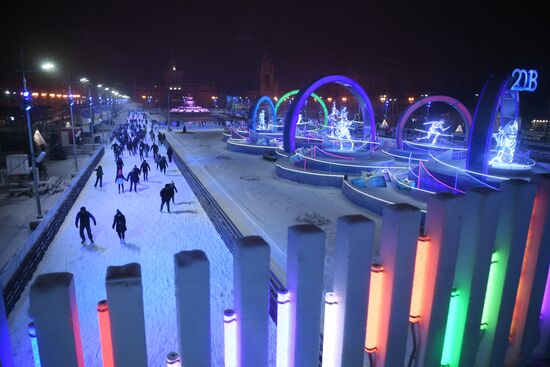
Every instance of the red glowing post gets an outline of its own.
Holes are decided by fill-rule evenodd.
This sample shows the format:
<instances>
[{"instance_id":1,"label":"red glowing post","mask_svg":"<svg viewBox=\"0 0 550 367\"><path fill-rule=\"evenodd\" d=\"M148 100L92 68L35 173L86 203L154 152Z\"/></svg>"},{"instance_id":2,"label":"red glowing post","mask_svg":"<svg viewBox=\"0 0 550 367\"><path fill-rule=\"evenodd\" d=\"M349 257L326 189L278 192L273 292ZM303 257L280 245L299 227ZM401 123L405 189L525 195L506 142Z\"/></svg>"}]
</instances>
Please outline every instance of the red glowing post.
<instances>
[{"instance_id":1,"label":"red glowing post","mask_svg":"<svg viewBox=\"0 0 550 367\"><path fill-rule=\"evenodd\" d=\"M100 334L101 348L102 349L103 365L105 367L114 367L114 363L112 347L111 331L108 306L106 299L102 301L98 302L97 308Z\"/></svg>"}]
</instances>

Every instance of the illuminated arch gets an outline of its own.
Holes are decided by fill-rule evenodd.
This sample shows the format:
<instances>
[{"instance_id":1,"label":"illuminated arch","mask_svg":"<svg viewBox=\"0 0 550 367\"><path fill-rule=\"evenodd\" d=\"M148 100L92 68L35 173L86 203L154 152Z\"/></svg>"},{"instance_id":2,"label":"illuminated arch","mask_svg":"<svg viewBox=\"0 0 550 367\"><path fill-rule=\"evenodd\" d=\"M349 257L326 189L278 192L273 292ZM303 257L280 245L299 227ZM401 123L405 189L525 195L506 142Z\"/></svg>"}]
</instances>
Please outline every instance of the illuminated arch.
<instances>
[{"instance_id":1,"label":"illuminated arch","mask_svg":"<svg viewBox=\"0 0 550 367\"><path fill-rule=\"evenodd\" d=\"M377 140L376 125L374 118L374 114L372 105L368 96L364 89L354 80L345 76L339 75L330 75L321 78L310 84L307 88L301 89L297 96L293 101L286 115L283 133L284 150L287 152L292 152L296 150L295 139L296 125L298 120L298 116L306 100L314 91L323 86L330 83L336 83L346 88L355 98L358 102L362 114L364 126L370 122L370 141L373 142ZM363 140L365 140L367 130L363 127Z\"/></svg>"},{"instance_id":2,"label":"illuminated arch","mask_svg":"<svg viewBox=\"0 0 550 367\"><path fill-rule=\"evenodd\" d=\"M466 169L486 174L489 167L488 163L495 122L498 114L501 121L513 118L518 118L519 114L519 95L517 91L511 90L511 87L516 78L510 75L492 75L485 83L479 97L474 116L473 125L469 138L468 145L468 153L466 161Z\"/></svg>"},{"instance_id":3,"label":"illuminated arch","mask_svg":"<svg viewBox=\"0 0 550 367\"><path fill-rule=\"evenodd\" d=\"M275 123L276 119L275 107L271 99L267 96L263 96L259 98L253 106L251 106L249 113L249 117L251 122L251 126L250 129L256 131L257 123L257 118L258 110L261 104L265 102L269 104L271 111L274 123Z\"/></svg>"},{"instance_id":4,"label":"illuminated arch","mask_svg":"<svg viewBox=\"0 0 550 367\"><path fill-rule=\"evenodd\" d=\"M472 117L468 109L459 101L451 97L440 95L435 95L420 99L404 111L397 124L396 131L396 143L399 148L403 148L403 141L402 137L404 128L411 115L417 110L428 103L437 102L445 103L454 108L458 112L465 123L465 134L468 134L472 128Z\"/></svg>"},{"instance_id":5,"label":"illuminated arch","mask_svg":"<svg viewBox=\"0 0 550 367\"><path fill-rule=\"evenodd\" d=\"M324 115L324 127L328 126L328 116L329 114L328 109L325 103L321 97L314 93L310 95L321 105ZM288 92L284 94L284 95L280 97L275 106L275 117L280 106L285 100L294 95L298 94L300 90L296 89Z\"/></svg>"}]
</instances>

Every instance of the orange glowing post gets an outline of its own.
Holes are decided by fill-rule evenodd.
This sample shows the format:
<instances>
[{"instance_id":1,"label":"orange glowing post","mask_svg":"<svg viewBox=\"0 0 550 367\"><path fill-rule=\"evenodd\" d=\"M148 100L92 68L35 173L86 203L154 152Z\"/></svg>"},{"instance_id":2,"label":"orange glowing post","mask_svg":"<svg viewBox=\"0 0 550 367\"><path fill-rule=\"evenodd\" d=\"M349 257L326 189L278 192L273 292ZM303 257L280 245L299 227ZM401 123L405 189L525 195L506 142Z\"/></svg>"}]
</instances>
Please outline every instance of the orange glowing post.
<instances>
[{"instance_id":1,"label":"orange glowing post","mask_svg":"<svg viewBox=\"0 0 550 367\"><path fill-rule=\"evenodd\" d=\"M97 307L99 324L101 345L103 361L103 367L114 367L114 363L112 346L111 331L109 315L107 300L103 300L98 303Z\"/></svg>"},{"instance_id":2,"label":"orange glowing post","mask_svg":"<svg viewBox=\"0 0 550 367\"><path fill-rule=\"evenodd\" d=\"M369 291L369 298L367 320L367 327L365 345L365 351L369 353L373 353L377 350L380 324L379 323L380 320L383 279L383 267L378 264L373 264L371 270L371 275Z\"/></svg>"},{"instance_id":3,"label":"orange glowing post","mask_svg":"<svg viewBox=\"0 0 550 367\"><path fill-rule=\"evenodd\" d=\"M412 294L411 300L410 315L409 319L411 323L415 323L419 322L422 315L422 308L424 293L426 279L428 254L430 242L430 237L422 235L418 237L414 271Z\"/></svg>"}]
</instances>

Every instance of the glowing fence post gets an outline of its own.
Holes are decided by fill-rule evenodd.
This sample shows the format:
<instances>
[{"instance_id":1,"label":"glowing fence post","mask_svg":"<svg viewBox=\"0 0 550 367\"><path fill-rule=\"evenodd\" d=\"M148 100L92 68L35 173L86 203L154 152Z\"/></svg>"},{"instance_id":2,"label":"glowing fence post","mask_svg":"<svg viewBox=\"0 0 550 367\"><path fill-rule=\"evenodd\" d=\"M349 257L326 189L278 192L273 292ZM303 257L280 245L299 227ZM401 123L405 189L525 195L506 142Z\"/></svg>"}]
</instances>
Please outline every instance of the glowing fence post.
<instances>
[{"instance_id":1,"label":"glowing fence post","mask_svg":"<svg viewBox=\"0 0 550 367\"><path fill-rule=\"evenodd\" d=\"M416 251L414 271L412 292L411 299L411 305L409 315L409 321L412 323L416 323L420 321L423 313L422 310L422 305L427 274L427 263L430 240L431 239L427 236L422 235L418 238Z\"/></svg>"},{"instance_id":2,"label":"glowing fence post","mask_svg":"<svg viewBox=\"0 0 550 367\"><path fill-rule=\"evenodd\" d=\"M298 367L314 366L319 361L319 338L323 284L323 277L325 246L325 233L312 224L290 226L288 232L287 259L287 286L291 297L290 310L290 328L291 339L288 359L292 361L291 366Z\"/></svg>"},{"instance_id":3,"label":"glowing fence post","mask_svg":"<svg viewBox=\"0 0 550 367\"><path fill-rule=\"evenodd\" d=\"M323 337L322 362L322 367L334 367L338 366L337 361L339 360L337 348L338 343L337 341L339 337L335 331L337 329L338 321L338 302L336 296L333 292L327 292L325 295L325 305L324 316Z\"/></svg>"},{"instance_id":4,"label":"glowing fence post","mask_svg":"<svg viewBox=\"0 0 550 367\"><path fill-rule=\"evenodd\" d=\"M98 303L97 307L98 317L100 336L101 346L103 361L103 367L114 367L111 333L108 305L106 300L103 300Z\"/></svg>"},{"instance_id":5,"label":"glowing fence post","mask_svg":"<svg viewBox=\"0 0 550 367\"><path fill-rule=\"evenodd\" d=\"M541 307L540 314L540 333L539 337L538 342L534 350L534 354L541 357L546 358L550 358L550 267L549 265L547 275L546 286L544 292L543 302Z\"/></svg>"},{"instance_id":6,"label":"glowing fence post","mask_svg":"<svg viewBox=\"0 0 550 367\"><path fill-rule=\"evenodd\" d=\"M209 262L205 252L198 250L192 251L182 251L174 255L176 304L179 340L179 350L181 354L181 361L184 366L195 366L199 367L211 365L211 338L210 315L210 287Z\"/></svg>"},{"instance_id":7,"label":"glowing fence post","mask_svg":"<svg viewBox=\"0 0 550 367\"><path fill-rule=\"evenodd\" d=\"M505 356L509 343L509 334L514 306L520 277L522 262L536 189L535 185L522 180L509 180L501 183L500 188L501 209L499 215L495 245L495 250L499 257L496 269L499 271L495 277L495 299L491 301L495 305L489 311L494 322L489 322L483 336L476 359L476 365L485 366L483 365L500 366L504 365Z\"/></svg>"},{"instance_id":8,"label":"glowing fence post","mask_svg":"<svg viewBox=\"0 0 550 367\"><path fill-rule=\"evenodd\" d=\"M409 334L409 313L413 283L415 247L419 234L421 218L421 213L419 209L407 204L397 204L384 207L380 243L380 260L383 266L383 274L371 273L371 288L375 282L375 278L380 278L380 293L375 296L370 292L369 297L369 303L367 329L367 336L371 330L371 316L376 320L377 325L375 329L376 337L376 357L378 367L389 366L396 366L404 364ZM379 302L379 308L375 315L371 315L371 302ZM371 296L375 297L376 301Z\"/></svg>"},{"instance_id":9,"label":"glowing fence post","mask_svg":"<svg viewBox=\"0 0 550 367\"><path fill-rule=\"evenodd\" d=\"M422 310L425 314L419 324L420 340L422 340L418 361L418 366L438 366L440 362L443 348L445 326L447 322L449 303L449 296L452 290L458 247L462 213L461 208L462 197L448 193L440 193L429 197L427 210L425 232L431 239L427 270L429 274L438 275L427 278L425 284L425 296L423 300Z\"/></svg>"},{"instance_id":10,"label":"glowing fence post","mask_svg":"<svg viewBox=\"0 0 550 367\"><path fill-rule=\"evenodd\" d=\"M291 339L290 328L290 295L286 289L283 289L278 292L277 301L277 314L276 359L276 367L289 367L291 366L289 358L289 351Z\"/></svg>"},{"instance_id":11,"label":"glowing fence post","mask_svg":"<svg viewBox=\"0 0 550 367\"><path fill-rule=\"evenodd\" d=\"M365 349L366 353L373 353L377 351L378 347L380 323L382 300L382 293L384 270L382 266L378 264L373 264L371 268L371 276L369 288L369 297L366 328Z\"/></svg>"},{"instance_id":12,"label":"glowing fence post","mask_svg":"<svg viewBox=\"0 0 550 367\"><path fill-rule=\"evenodd\" d=\"M9 332L8 327L8 322L6 316L3 294L0 293L0 367L14 367L13 355ZM3 286L0 280L0 291L3 290Z\"/></svg>"},{"instance_id":13,"label":"glowing fence post","mask_svg":"<svg viewBox=\"0 0 550 367\"><path fill-rule=\"evenodd\" d=\"M34 362L35 367L41 367L41 364L39 351L38 344L36 336L36 332L34 322L30 322L28 325L29 332L29 336L31 344L32 354Z\"/></svg>"},{"instance_id":14,"label":"glowing fence post","mask_svg":"<svg viewBox=\"0 0 550 367\"><path fill-rule=\"evenodd\" d=\"M534 175L531 180L537 187L529 228L524 261L514 311L514 315L510 334L514 337L513 343L509 349L511 362L524 361L531 357L534 348L537 343L539 321L541 322L540 329L541 340L544 334L550 337L550 300L546 303L547 307L541 309L545 290L545 283L547 291L549 286L547 281L550 259L550 233L550 174ZM547 342L543 350L550 351L550 346Z\"/></svg>"},{"instance_id":15,"label":"glowing fence post","mask_svg":"<svg viewBox=\"0 0 550 367\"><path fill-rule=\"evenodd\" d=\"M450 362L457 357L454 356L460 351L455 350L461 346L457 342L458 334L456 328L457 328L459 307L460 294L457 290L453 290L451 294L447 319L442 356L441 359L441 366L455 366Z\"/></svg>"},{"instance_id":16,"label":"glowing fence post","mask_svg":"<svg viewBox=\"0 0 550 367\"><path fill-rule=\"evenodd\" d=\"M334 285L334 292L338 301L337 314L338 322L333 332L335 340L334 345L337 360L334 366L362 366L364 356L365 328L367 317L366 313L368 302L368 290L370 282L370 268L364 264L371 264L372 249L374 238L374 222L360 215L338 217L337 228L335 258Z\"/></svg>"},{"instance_id":17,"label":"glowing fence post","mask_svg":"<svg viewBox=\"0 0 550 367\"><path fill-rule=\"evenodd\" d=\"M498 252L494 252L491 258L490 267L487 284L480 326L480 330L485 331L490 325L494 325L496 323L495 314L496 308L498 308L498 293L500 293L500 286L503 281L502 260Z\"/></svg>"},{"instance_id":18,"label":"glowing fence post","mask_svg":"<svg viewBox=\"0 0 550 367\"><path fill-rule=\"evenodd\" d=\"M178 353L174 352L169 352L166 359L166 367L182 367L181 361Z\"/></svg>"},{"instance_id":19,"label":"glowing fence post","mask_svg":"<svg viewBox=\"0 0 550 367\"><path fill-rule=\"evenodd\" d=\"M37 276L30 289L30 302L29 313L34 321L40 355L41 367L62 367L67 366L84 367L80 330L73 277L71 273L64 272L60 273L48 273Z\"/></svg>"},{"instance_id":20,"label":"glowing fence post","mask_svg":"<svg viewBox=\"0 0 550 367\"><path fill-rule=\"evenodd\" d=\"M106 281L106 290L109 309L113 352L115 366L147 367L147 356L144 315L143 298L143 291L141 277L141 266L137 263L132 263L122 266L110 266L107 268Z\"/></svg>"},{"instance_id":21,"label":"glowing fence post","mask_svg":"<svg viewBox=\"0 0 550 367\"><path fill-rule=\"evenodd\" d=\"M224 363L225 367L236 367L238 366L237 331L237 319L234 310L230 309L224 311Z\"/></svg>"},{"instance_id":22,"label":"glowing fence post","mask_svg":"<svg viewBox=\"0 0 550 367\"><path fill-rule=\"evenodd\" d=\"M268 347L269 273L270 251L269 245L259 236L249 236L235 240L233 257L234 271L234 293L235 311L238 321L237 325L238 329L238 359L239 367L268 367Z\"/></svg>"}]
</instances>

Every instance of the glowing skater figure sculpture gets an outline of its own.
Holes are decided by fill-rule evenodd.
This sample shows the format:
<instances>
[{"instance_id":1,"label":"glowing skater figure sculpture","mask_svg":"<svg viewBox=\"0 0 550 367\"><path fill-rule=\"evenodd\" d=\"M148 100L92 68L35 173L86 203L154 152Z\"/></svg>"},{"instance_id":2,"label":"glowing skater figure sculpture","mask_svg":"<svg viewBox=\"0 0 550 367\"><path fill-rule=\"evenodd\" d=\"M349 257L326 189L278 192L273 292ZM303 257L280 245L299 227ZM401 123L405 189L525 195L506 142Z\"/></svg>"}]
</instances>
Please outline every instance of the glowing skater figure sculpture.
<instances>
[{"instance_id":1,"label":"glowing skater figure sculpture","mask_svg":"<svg viewBox=\"0 0 550 367\"><path fill-rule=\"evenodd\" d=\"M488 162L492 165L494 162L503 163L511 164L514 159L515 150L516 146L516 141L518 130L518 120L513 120L508 123L503 127L499 126L498 132L494 133L493 137L496 141L497 145L496 147L497 155Z\"/></svg>"},{"instance_id":2,"label":"glowing skater figure sculpture","mask_svg":"<svg viewBox=\"0 0 550 367\"><path fill-rule=\"evenodd\" d=\"M351 137L350 128L353 123L353 121L348 120L348 114L347 107L343 107L339 114L340 119L336 123L334 134L339 141L340 150L343 150L344 146L343 145L344 141L348 141L351 145L349 150L354 150L354 143Z\"/></svg>"},{"instance_id":3,"label":"glowing skater figure sculpture","mask_svg":"<svg viewBox=\"0 0 550 367\"><path fill-rule=\"evenodd\" d=\"M447 134L443 134L443 131L444 132L450 128L450 126L444 127L445 120L436 120L434 121L430 121L423 124L424 125L430 125L430 126L427 132L427 135L421 138L417 138L417 140L428 140L432 138L433 135L433 139L430 145L434 145L439 137L442 136L452 136ZM420 130L419 131L425 132L427 131Z\"/></svg>"},{"instance_id":4,"label":"glowing skater figure sculpture","mask_svg":"<svg viewBox=\"0 0 550 367\"><path fill-rule=\"evenodd\" d=\"M257 130L266 130L267 128L266 124L265 123L265 110L262 109L259 114L258 117L258 121Z\"/></svg>"}]
</instances>

